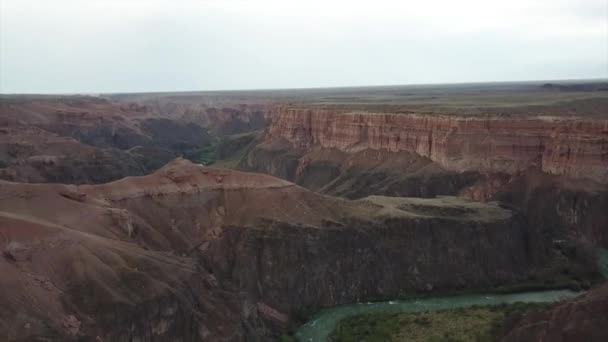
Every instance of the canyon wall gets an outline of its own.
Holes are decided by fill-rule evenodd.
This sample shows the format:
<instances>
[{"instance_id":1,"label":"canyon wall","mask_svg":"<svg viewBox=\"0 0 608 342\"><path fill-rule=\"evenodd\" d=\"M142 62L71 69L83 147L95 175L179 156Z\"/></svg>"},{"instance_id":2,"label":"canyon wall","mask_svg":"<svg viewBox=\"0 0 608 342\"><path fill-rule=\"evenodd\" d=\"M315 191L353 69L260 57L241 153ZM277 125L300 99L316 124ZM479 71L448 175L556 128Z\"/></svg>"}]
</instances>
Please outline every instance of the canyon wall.
<instances>
[{"instance_id":1,"label":"canyon wall","mask_svg":"<svg viewBox=\"0 0 608 342\"><path fill-rule=\"evenodd\" d=\"M558 259L554 251L549 251L550 262L536 263L537 243L519 214L495 205L452 198L427 199L375 197L352 201L325 196L270 176L201 167L180 158L148 176L126 178L100 185L23 184L0 181L0 270L9 276L0 278L0 335L9 340L31 340L41 337L90 340L141 341L272 341L319 307L384 298L393 298L422 292L429 293L517 284L555 263L562 265L542 279L560 281L565 267L578 279L587 279L594 270L573 260Z\"/></svg>"},{"instance_id":2,"label":"canyon wall","mask_svg":"<svg viewBox=\"0 0 608 342\"><path fill-rule=\"evenodd\" d=\"M350 303L399 298L418 293L433 293L469 289L488 289L501 284L511 284L525 280L532 267L525 227L519 219L480 223L438 218L411 219L399 218L376 223L358 221L336 224L326 224L315 227L276 222L255 228L226 227L221 237L212 243L203 254L214 274L220 279L239 285L242 291L293 319L312 313L319 308Z\"/></svg>"},{"instance_id":3,"label":"canyon wall","mask_svg":"<svg viewBox=\"0 0 608 342\"><path fill-rule=\"evenodd\" d=\"M329 109L298 109L278 107L264 136L242 159L239 167L245 170L268 173L290 180L315 191L348 198L359 198L371 195L430 197L441 195L454 195L480 201L496 200L523 213L530 227L535 227L535 239L545 242L536 246L547 251L554 248L552 240L576 241L602 246L608 245L608 223L604 214L608 195L608 120L592 120L572 118L451 116L410 114L383 114L352 112Z\"/></svg>"},{"instance_id":4,"label":"canyon wall","mask_svg":"<svg viewBox=\"0 0 608 342\"><path fill-rule=\"evenodd\" d=\"M351 152L355 152L367 149L412 152L432 160L447 170L459 171L499 172L513 174L533 168L551 174L580 178L585 178L604 183L608 182L608 120L590 120L571 118L533 117L529 118L503 117L472 117L433 115L350 112L328 109L300 109L281 107L272 116L272 120L265 137L265 141L286 141L294 147L300 149L308 149L317 146Z\"/></svg>"}]
</instances>

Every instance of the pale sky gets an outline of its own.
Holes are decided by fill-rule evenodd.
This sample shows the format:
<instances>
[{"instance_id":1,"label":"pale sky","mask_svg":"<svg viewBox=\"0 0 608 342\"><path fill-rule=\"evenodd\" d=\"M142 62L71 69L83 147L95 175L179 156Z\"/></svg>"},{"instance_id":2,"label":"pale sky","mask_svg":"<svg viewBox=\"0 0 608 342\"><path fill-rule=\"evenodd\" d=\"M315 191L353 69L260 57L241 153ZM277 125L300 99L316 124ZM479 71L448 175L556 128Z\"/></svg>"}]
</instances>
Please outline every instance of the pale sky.
<instances>
[{"instance_id":1,"label":"pale sky","mask_svg":"<svg viewBox=\"0 0 608 342\"><path fill-rule=\"evenodd\" d=\"M0 0L0 93L80 93L321 87L340 86L596 78L608 78L608 0L379 0L367 1L345 0L53 0Z\"/></svg>"}]
</instances>

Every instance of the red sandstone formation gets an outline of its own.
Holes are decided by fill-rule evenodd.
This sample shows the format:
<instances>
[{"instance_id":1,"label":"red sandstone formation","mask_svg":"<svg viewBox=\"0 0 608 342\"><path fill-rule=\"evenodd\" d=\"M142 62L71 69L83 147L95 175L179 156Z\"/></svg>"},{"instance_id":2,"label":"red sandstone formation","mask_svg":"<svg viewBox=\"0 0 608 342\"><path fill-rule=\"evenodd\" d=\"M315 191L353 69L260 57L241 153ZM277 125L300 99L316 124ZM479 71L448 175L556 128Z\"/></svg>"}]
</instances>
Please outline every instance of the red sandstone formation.
<instances>
[{"instance_id":1,"label":"red sandstone formation","mask_svg":"<svg viewBox=\"0 0 608 342\"><path fill-rule=\"evenodd\" d=\"M448 170L515 173L532 168L551 174L590 179L600 182L608 182L608 120L589 120L581 118L555 118L543 116L525 118L477 117L468 117L437 115L350 112L322 109L304 109L282 108L274 117L265 137L266 141L287 140L294 148L304 149L319 146L353 152L369 149L412 152L430 159Z\"/></svg>"}]
</instances>

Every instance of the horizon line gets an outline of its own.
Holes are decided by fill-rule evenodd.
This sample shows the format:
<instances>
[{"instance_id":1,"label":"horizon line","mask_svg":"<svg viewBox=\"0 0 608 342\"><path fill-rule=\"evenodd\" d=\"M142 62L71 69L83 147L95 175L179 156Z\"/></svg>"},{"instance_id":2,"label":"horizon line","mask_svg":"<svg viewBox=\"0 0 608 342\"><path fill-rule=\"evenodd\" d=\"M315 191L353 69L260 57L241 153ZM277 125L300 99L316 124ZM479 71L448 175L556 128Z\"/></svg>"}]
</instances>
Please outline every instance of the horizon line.
<instances>
[{"instance_id":1,"label":"horizon line","mask_svg":"<svg viewBox=\"0 0 608 342\"><path fill-rule=\"evenodd\" d=\"M262 88L240 88L228 89L206 90L161 90L112 92L108 91L96 92L94 91L88 92L22 92L6 93L0 92L0 96L38 95L41 96L101 96L124 95L151 94L184 93L218 93L241 92L268 92L297 91L333 89L342 89L404 87L412 87L419 86L423 87L442 86L477 85L481 85L486 84L490 85L507 84L530 83L567 82L575 82L579 81L588 82L597 82L608 81L608 77L595 77L591 78L574 78L552 79L536 79L505 81L472 81L458 82L436 83L405 83L383 84L352 85L346 86L324 86L314 87Z\"/></svg>"}]
</instances>

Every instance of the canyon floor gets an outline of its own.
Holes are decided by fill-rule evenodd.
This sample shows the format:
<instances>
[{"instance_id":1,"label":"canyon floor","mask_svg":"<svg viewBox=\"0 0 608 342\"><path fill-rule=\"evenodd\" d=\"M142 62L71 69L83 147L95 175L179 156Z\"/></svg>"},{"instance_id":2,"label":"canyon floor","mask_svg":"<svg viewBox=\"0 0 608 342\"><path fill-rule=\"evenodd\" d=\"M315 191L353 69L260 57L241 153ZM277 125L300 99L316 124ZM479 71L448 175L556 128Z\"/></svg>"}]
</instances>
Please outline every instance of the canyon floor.
<instances>
[{"instance_id":1,"label":"canyon floor","mask_svg":"<svg viewBox=\"0 0 608 342\"><path fill-rule=\"evenodd\" d=\"M478 308L457 317L479 335L456 329L453 336L487 336L499 341L604 341L608 339L606 290L597 253L608 246L608 81L552 81L546 82L215 92L79 95L0 95L0 292L0 336L7 341L63 340L96 341L258 341L287 340L319 310L349 304L462 294L560 290L587 292L569 300L516 312ZM416 317L380 315L343 321L341 341L361 333L344 328L374 322L381 336L385 325L404 340ZM422 313L433 325L446 327L454 312ZM416 338L430 334L418 326Z\"/></svg>"}]
</instances>

